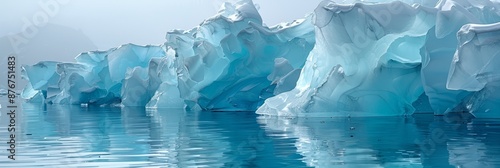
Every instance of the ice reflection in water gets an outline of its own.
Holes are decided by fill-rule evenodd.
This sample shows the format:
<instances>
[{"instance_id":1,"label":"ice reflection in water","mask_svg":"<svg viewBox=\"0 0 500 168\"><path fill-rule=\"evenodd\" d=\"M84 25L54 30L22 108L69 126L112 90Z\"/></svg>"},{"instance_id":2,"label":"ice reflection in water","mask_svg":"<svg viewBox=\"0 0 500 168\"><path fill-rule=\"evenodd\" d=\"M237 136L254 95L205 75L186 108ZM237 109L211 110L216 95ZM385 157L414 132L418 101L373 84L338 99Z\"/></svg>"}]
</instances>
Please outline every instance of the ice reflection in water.
<instances>
[{"instance_id":1,"label":"ice reflection in water","mask_svg":"<svg viewBox=\"0 0 500 168\"><path fill-rule=\"evenodd\" d=\"M16 162L10 162L4 157L0 158L0 167L35 167L39 166L56 167L94 166L109 167L252 167L283 166L291 164L301 167L304 165L299 159L292 144L295 140L275 138L266 135L256 120L256 115L252 113L231 112L227 113L197 112L185 112L181 110L165 109L154 111L146 111L141 108L110 108L49 105L45 106L26 104L23 110L23 115L19 115L18 119L23 128L18 132L19 136L17 150L18 154ZM5 125L0 124L0 135L7 136ZM293 155L279 158L276 153L285 152ZM0 148L7 148L2 142Z\"/></svg>"},{"instance_id":2,"label":"ice reflection in water","mask_svg":"<svg viewBox=\"0 0 500 168\"><path fill-rule=\"evenodd\" d=\"M182 110L163 109L155 111L146 111L141 108L113 108L68 106L24 104L23 111L17 115L18 127L17 161L13 162L6 160L6 151L0 159L0 167L74 167L78 166L101 167L285 167L459 167L500 167L500 142L500 122L496 120L478 120L466 114L459 114L444 116L434 116L426 114L417 114L410 117L333 118L282 118L256 115L250 112L186 112ZM1 139L7 138L6 124L2 124L0 128ZM1 123L6 123L5 109L0 109L2 113L0 119ZM7 149L6 143L0 143L0 148Z\"/></svg>"},{"instance_id":3,"label":"ice reflection in water","mask_svg":"<svg viewBox=\"0 0 500 168\"><path fill-rule=\"evenodd\" d=\"M302 160L307 166L320 167L472 167L496 167L500 166L499 154L500 124L499 120L485 120L475 119L469 114L450 114L446 116L434 116L426 114L417 114L411 117L381 117L359 118L281 118L265 116L258 117L258 122L264 124L267 131L272 132L283 131L286 137L297 138L295 145L299 154L303 156Z\"/></svg>"}]
</instances>

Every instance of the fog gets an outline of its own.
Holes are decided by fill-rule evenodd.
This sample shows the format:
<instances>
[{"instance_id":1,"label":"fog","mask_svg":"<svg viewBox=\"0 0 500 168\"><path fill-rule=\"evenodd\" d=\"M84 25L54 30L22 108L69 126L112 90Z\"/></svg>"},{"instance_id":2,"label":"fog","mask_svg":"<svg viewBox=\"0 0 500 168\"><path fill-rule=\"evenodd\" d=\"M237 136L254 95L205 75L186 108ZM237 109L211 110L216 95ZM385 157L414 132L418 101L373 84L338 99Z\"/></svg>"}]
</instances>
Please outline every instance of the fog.
<instances>
[{"instance_id":1,"label":"fog","mask_svg":"<svg viewBox=\"0 0 500 168\"><path fill-rule=\"evenodd\" d=\"M128 43L143 45L152 44L157 45L165 42L164 38L167 31L175 29L190 29L200 24L203 20L216 14L223 2L235 2L235 0L107 0L14 0L0 0L0 68L6 68L7 55L16 54L18 58L18 65L25 64L34 64L42 60L65 61L72 61L79 53L91 50L105 50ZM283 22L287 22L302 18L314 10L321 0L253 0L257 5L266 25L271 26ZM1 70L0 81L6 81L5 71ZM4 82L0 84L0 89L5 86Z\"/></svg>"},{"instance_id":2,"label":"fog","mask_svg":"<svg viewBox=\"0 0 500 168\"><path fill-rule=\"evenodd\" d=\"M49 16L49 23L65 26L81 31L89 37L100 50L102 50L117 46L124 43L151 44L159 44L164 42L164 35L168 30L177 29L189 29L197 25L207 18L215 14L224 0L113 0L75 0L61 4L57 13L52 17ZM21 32L25 24L24 19L33 21L36 14L44 11L41 4L48 4L52 1L57 0L18 0L14 1L6 0L0 0L2 5L0 5L0 22L2 26L0 30L0 37ZM319 4L320 0L253 0L260 8L264 21L268 25L274 25L281 22L302 18L309 13Z\"/></svg>"}]
</instances>

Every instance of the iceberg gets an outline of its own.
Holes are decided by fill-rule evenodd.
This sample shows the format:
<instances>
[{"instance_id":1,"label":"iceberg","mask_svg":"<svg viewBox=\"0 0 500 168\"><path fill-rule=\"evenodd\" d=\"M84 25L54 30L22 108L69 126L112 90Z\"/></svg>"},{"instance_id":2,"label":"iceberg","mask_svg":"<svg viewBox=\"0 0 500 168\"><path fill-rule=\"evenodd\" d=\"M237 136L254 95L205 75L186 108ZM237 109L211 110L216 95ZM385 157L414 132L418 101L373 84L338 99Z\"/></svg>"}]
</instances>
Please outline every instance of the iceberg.
<instances>
[{"instance_id":1,"label":"iceberg","mask_svg":"<svg viewBox=\"0 0 500 168\"><path fill-rule=\"evenodd\" d=\"M23 90L21 94L21 98L28 100L28 102L41 102L43 97L48 97L45 95L50 94L52 98L52 94L58 94L59 90L58 84L60 76L56 72L56 67L59 62L51 61L43 61L31 66L22 66L22 75L23 79L25 79L29 81L27 85Z\"/></svg>"},{"instance_id":2,"label":"iceberg","mask_svg":"<svg viewBox=\"0 0 500 168\"><path fill-rule=\"evenodd\" d=\"M5 89L0 89L0 96L4 96L8 94L7 90Z\"/></svg>"},{"instance_id":3,"label":"iceberg","mask_svg":"<svg viewBox=\"0 0 500 168\"><path fill-rule=\"evenodd\" d=\"M468 110L475 114L471 109L474 105L483 104L493 104L481 111L494 110L493 102L484 101L484 94L477 93L471 97L471 92L465 88L460 90L450 88L450 69L454 68L452 62L458 43L456 34L462 25L469 23L495 23L500 21L500 12L497 1L479 1L475 2L446 0L438 2L435 6L415 4L411 6L401 2L366 4L359 3L348 5L342 5L329 1L323 1L315 11L316 45L309 55L296 86L293 90L268 99L257 111L258 114L286 116L380 116L407 115L427 109L431 109L438 115L454 111L461 111ZM500 52L498 48L492 47L483 54L490 55ZM488 61L483 61L480 66L488 65ZM463 65L468 65L469 61L464 61ZM456 77L463 82L464 77ZM469 57L476 56L468 52ZM492 28L488 32L491 37ZM495 88L487 92L492 93ZM413 105L418 101L418 105Z\"/></svg>"},{"instance_id":4,"label":"iceberg","mask_svg":"<svg viewBox=\"0 0 500 168\"><path fill-rule=\"evenodd\" d=\"M41 62L32 66L23 66L22 69L23 78L29 81L28 86L25 87L21 95L25 99L36 102L41 100L46 103L67 104L85 104L108 105L120 103L121 99L122 82L126 77L128 69L138 67L147 67L153 57L165 57L164 49L160 46L139 46L131 44L122 45L122 46L105 51L99 51L83 53L76 57L76 63L66 63L47 61ZM138 97L148 99L142 95L134 94Z\"/></svg>"},{"instance_id":5,"label":"iceberg","mask_svg":"<svg viewBox=\"0 0 500 168\"><path fill-rule=\"evenodd\" d=\"M123 106L145 106L149 108L177 108L185 106L191 109L200 109L216 111L254 111L261 105L266 98L293 88L308 54L315 44L314 29L311 20L312 16L271 27L264 26L261 18L252 1L246 0L235 4L225 3L217 15L206 20L196 28L186 31L175 30L167 33L166 37L167 41L164 46L149 46L143 47L130 44L106 51L99 51L84 53L76 57L76 63L49 62L44 62L31 66L25 66L25 78L31 82L25 89L23 98L33 101L42 99L47 103L70 104L93 104L102 105L119 103ZM44 71L32 69L39 66L50 67ZM40 72L45 76L37 76ZM50 78L50 83L45 80Z\"/></svg>"},{"instance_id":6,"label":"iceberg","mask_svg":"<svg viewBox=\"0 0 500 168\"><path fill-rule=\"evenodd\" d=\"M167 33L165 45L172 47L176 53L178 77L180 95L185 101L188 108L193 109L200 108L204 110L219 111L254 111L268 98L279 92L288 91L296 80L299 71L303 66L307 56L314 45L314 30L311 20L311 16L303 19L269 28L264 26L261 18L252 1L245 0L234 4L224 3L222 8L217 15L204 21L200 26L188 31L174 31Z\"/></svg>"},{"instance_id":7,"label":"iceberg","mask_svg":"<svg viewBox=\"0 0 500 168\"><path fill-rule=\"evenodd\" d=\"M419 54L420 49L425 43L425 37L429 29L433 27L434 21L432 9L420 6L411 6L401 2L394 2L387 4L379 4L369 5L358 3L351 5L340 5L324 0L315 11L316 45L309 55L296 86L292 91L286 92L266 100L265 104L256 111L260 114L265 114L289 116L374 116L411 115L415 110L411 104L424 92L420 77L420 70L421 58ZM380 17L379 11L387 11L385 17Z\"/></svg>"},{"instance_id":8,"label":"iceberg","mask_svg":"<svg viewBox=\"0 0 500 168\"><path fill-rule=\"evenodd\" d=\"M500 2L493 0L470 1L466 0L385 1L322 1L313 13L295 21L267 27L251 0L242 0L233 4L225 3L216 15L203 21L199 26L189 30L173 30L166 33L166 42L160 46L142 46L128 44L105 51L96 51L79 54L74 63L43 61L35 65L23 67L23 77L30 81L20 96L29 101L65 104L84 104L134 106L150 108L185 108L189 110L224 111L255 111L261 115L342 117L349 116L401 116L429 112L440 116L451 112L469 111L477 117L500 117L496 112L500 107L498 71L494 68L500 62L497 57L500 52L499 40Z\"/></svg>"}]
</instances>

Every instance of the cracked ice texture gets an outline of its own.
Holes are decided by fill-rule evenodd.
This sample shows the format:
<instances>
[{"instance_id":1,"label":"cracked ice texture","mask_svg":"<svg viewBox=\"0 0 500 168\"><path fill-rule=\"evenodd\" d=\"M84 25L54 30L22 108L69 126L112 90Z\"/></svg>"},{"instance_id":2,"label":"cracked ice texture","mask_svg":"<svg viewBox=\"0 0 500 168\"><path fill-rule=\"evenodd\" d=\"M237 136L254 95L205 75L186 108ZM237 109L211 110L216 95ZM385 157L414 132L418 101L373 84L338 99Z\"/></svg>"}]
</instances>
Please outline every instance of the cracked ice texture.
<instances>
[{"instance_id":1,"label":"cracked ice texture","mask_svg":"<svg viewBox=\"0 0 500 168\"><path fill-rule=\"evenodd\" d=\"M165 53L163 48L159 46L139 46L131 44L123 45L106 51L99 51L83 53L76 57L76 63L42 62L32 66L23 66L23 77L29 80L29 84L24 90L22 94L23 98L31 100L38 100L43 99L46 103L69 104L80 104L84 103L101 105L106 104L120 103L122 88L122 81L125 80L127 69L135 67L147 67L153 57L164 57Z\"/></svg>"},{"instance_id":2,"label":"cracked ice texture","mask_svg":"<svg viewBox=\"0 0 500 168\"><path fill-rule=\"evenodd\" d=\"M177 69L180 94L187 104L188 109L199 108L214 111L254 111L267 98L277 93L289 90L294 87L298 74L297 70L301 69L309 52L314 44L314 31L310 16L305 19L295 21L289 24L284 24L269 28L264 26L261 18L252 1L246 0L233 4L225 3L217 15L204 21L199 27L184 32L178 31L168 32L166 45L174 49L176 53Z\"/></svg>"},{"instance_id":3,"label":"cracked ice texture","mask_svg":"<svg viewBox=\"0 0 500 168\"><path fill-rule=\"evenodd\" d=\"M189 108L195 108L200 107L206 110L233 110L244 111L255 110L266 98L293 88L307 56L314 44L314 30L311 20L311 16L289 23L285 23L269 28L263 25L261 17L250 0L246 0L235 4L225 3L219 13L213 17L206 20L199 26L191 30L183 32L177 30L167 33L165 47L151 46L142 47L130 44L106 51L100 51L84 53L76 58L76 63L45 62L32 66L25 66L26 77L30 82L23 93L23 97L33 102L44 100L48 103L73 104L113 104L120 103L124 106L145 106L149 108L176 108L183 107L186 102ZM39 67L48 67L42 71L33 68ZM38 72L43 75L42 79L37 79ZM44 80L50 78L50 82Z\"/></svg>"}]
</instances>

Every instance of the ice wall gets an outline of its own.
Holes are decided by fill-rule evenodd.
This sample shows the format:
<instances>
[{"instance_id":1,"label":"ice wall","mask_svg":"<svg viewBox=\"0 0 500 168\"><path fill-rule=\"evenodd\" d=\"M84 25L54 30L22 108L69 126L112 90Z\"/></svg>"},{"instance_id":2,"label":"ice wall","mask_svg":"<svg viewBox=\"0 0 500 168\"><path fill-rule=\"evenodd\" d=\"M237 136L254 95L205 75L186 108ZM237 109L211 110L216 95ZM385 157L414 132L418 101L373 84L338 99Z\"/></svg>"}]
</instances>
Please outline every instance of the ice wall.
<instances>
[{"instance_id":1,"label":"ice wall","mask_svg":"<svg viewBox=\"0 0 500 168\"><path fill-rule=\"evenodd\" d=\"M163 58L157 62L151 61L155 63L149 66L150 70L150 80L152 77L154 82L150 82L149 86L154 94L152 97L144 97L147 98L151 98L146 106L146 107L151 108L180 108L184 107L184 101L180 97L180 93L179 93L177 76L175 60L175 53L170 48L167 52L167 56ZM151 85L156 86L151 88Z\"/></svg>"},{"instance_id":2,"label":"ice wall","mask_svg":"<svg viewBox=\"0 0 500 168\"><path fill-rule=\"evenodd\" d=\"M412 6L399 2L393 2L389 4L366 5L359 3L352 5L339 5L325 0L315 11L316 41L316 46L310 54L295 89L267 100L257 113L264 114L299 116L372 116L405 115L412 114L414 110L411 104L424 92L420 79L420 68L421 58L419 54L420 48L424 45L427 32L433 25L434 21L432 9L419 6Z\"/></svg>"},{"instance_id":3,"label":"ice wall","mask_svg":"<svg viewBox=\"0 0 500 168\"><path fill-rule=\"evenodd\" d=\"M463 26L458 33L458 47L453 58L449 75L447 79L447 87L450 89L468 91L473 93L463 102L466 108L477 117L492 117L499 118L500 114L496 111L500 111L500 72L498 68L500 64L500 22L492 24L467 24Z\"/></svg>"},{"instance_id":4,"label":"ice wall","mask_svg":"<svg viewBox=\"0 0 500 168\"><path fill-rule=\"evenodd\" d=\"M421 54L423 59L422 66L422 80L425 92L429 98L430 103L436 114L443 114L452 111L458 111L465 110L464 99L471 93L464 90L449 89L446 86L452 60L458 45L457 33L464 24L471 23L491 23L500 22L500 10L498 2L485 0L476 1L456 0L446 0L438 2L435 8L437 9L436 16L436 25L427 35L426 45L422 49Z\"/></svg>"},{"instance_id":5,"label":"ice wall","mask_svg":"<svg viewBox=\"0 0 500 168\"><path fill-rule=\"evenodd\" d=\"M442 114L453 111L471 110L472 104L489 104L481 98L471 98L471 90L464 89L458 90L447 87L447 79L454 74L449 74L453 56L457 48L457 33L461 26L467 23L494 23L500 21L498 3L493 1L461 1L447 0L439 1L433 8L429 0L423 5L415 4L411 6L401 2L366 4L357 3L353 5L340 5L331 1L323 1L315 11L316 45L309 55L296 87L292 90L266 100L265 104L256 111L260 114L290 116L376 116L407 115L423 109L429 109L425 106L412 106L419 97L429 100L418 100L424 102L428 101L435 114ZM483 52L487 55L500 51L498 48ZM491 107L481 111L495 109ZM463 65L469 65L466 60ZM475 96L482 98L486 96Z\"/></svg>"},{"instance_id":6,"label":"ice wall","mask_svg":"<svg viewBox=\"0 0 500 168\"><path fill-rule=\"evenodd\" d=\"M252 111L262 104L265 99L274 95L276 88L276 93L291 90L298 76L298 72L302 67L309 52L314 44L314 30L311 21L311 16L288 24L284 24L269 28L264 26L261 18L252 1L246 0L233 4L225 3L217 15L204 21L200 26L188 31L173 31L168 33L166 45L171 47L176 51L179 88L181 97L185 99L188 107L216 111Z\"/></svg>"},{"instance_id":7,"label":"ice wall","mask_svg":"<svg viewBox=\"0 0 500 168\"><path fill-rule=\"evenodd\" d=\"M312 16L271 27L265 26L256 8L251 0L244 0L235 4L225 3L217 15L206 20L197 27L188 31L175 30L167 33L165 46L149 46L143 47L130 44L115 49L85 53L76 58L76 63L51 63L48 70L43 71L44 79L53 76L50 84L43 80L27 76L37 76L40 71L32 70L33 66L25 66L26 79L30 80L30 86L25 87L24 98L34 101L37 95L42 94L42 99L49 103L74 104L115 104L120 103L124 106L145 106L149 108L178 108L186 105L190 109L200 109L216 111L252 111L262 104L265 99L279 93L291 90L295 85L308 54L314 45L314 28L311 20Z\"/></svg>"},{"instance_id":8,"label":"ice wall","mask_svg":"<svg viewBox=\"0 0 500 168\"><path fill-rule=\"evenodd\" d=\"M32 66L23 66L22 74L25 79L29 80L28 86L23 90L22 97L26 99L39 101L42 100L47 103L68 104L93 104L100 105L119 104L121 99L122 83L124 80L129 83L133 82L126 78L127 71L134 67L141 68L148 67L152 58L157 57L165 57L164 49L159 46L140 46L128 44L105 51L99 51L83 53L76 57L76 63L42 62ZM149 99L146 95L137 95L133 95L145 99ZM129 105L139 105L138 101L134 104ZM127 89L123 90L126 94Z\"/></svg>"},{"instance_id":9,"label":"ice wall","mask_svg":"<svg viewBox=\"0 0 500 168\"><path fill-rule=\"evenodd\" d=\"M85 104L135 106L151 108L186 108L192 110L227 111L255 111L259 114L285 116L383 116L410 115L416 112L432 112L438 115L458 111L470 111L478 117L500 117L492 111L500 110L498 92L500 86L495 68L500 62L496 57L500 51L499 41L500 3L495 0L446 0L364 1L322 1L310 16L272 27L266 26L251 0L242 0L234 4L224 3L221 10L213 17L207 19L191 30L174 30L167 33L165 45L159 46L139 46L130 44L106 51L87 52L78 56L75 63L64 63L47 61L31 66L24 66L24 77L30 81L21 96L32 102L71 104Z\"/></svg>"}]
</instances>

